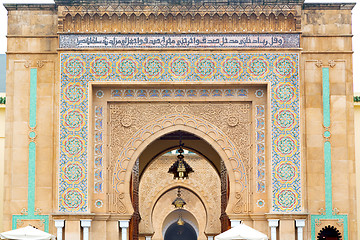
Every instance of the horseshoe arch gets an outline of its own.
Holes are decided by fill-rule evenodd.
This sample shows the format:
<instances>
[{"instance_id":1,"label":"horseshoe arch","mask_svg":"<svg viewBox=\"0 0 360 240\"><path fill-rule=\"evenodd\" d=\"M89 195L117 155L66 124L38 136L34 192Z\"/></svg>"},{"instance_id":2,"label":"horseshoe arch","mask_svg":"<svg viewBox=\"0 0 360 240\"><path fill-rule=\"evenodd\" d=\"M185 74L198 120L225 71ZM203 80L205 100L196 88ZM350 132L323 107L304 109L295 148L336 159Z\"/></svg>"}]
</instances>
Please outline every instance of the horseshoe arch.
<instances>
[{"instance_id":1,"label":"horseshoe arch","mask_svg":"<svg viewBox=\"0 0 360 240\"><path fill-rule=\"evenodd\" d=\"M214 125L201 118L185 114L169 114L147 124L133 135L124 146L116 163L112 178L112 194L109 194L117 201L122 200L123 209L122 214L132 214L133 209L130 197L130 186L131 172L137 159L150 143L162 136L169 133L180 130L191 133L201 138L213 147L223 161L228 171L229 179L229 199L226 211L229 214L246 212L248 208L248 199L245 195L249 192L249 163L243 162L237 149L228 136Z\"/></svg>"}]
</instances>

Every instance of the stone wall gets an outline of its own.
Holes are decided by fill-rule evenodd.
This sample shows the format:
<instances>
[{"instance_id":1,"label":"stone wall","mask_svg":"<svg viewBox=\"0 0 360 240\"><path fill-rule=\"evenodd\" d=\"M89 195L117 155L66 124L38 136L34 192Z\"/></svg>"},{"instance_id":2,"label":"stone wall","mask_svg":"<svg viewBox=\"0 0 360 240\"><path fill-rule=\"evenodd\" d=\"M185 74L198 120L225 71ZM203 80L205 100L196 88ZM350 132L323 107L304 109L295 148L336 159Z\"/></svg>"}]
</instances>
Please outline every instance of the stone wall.
<instances>
[{"instance_id":1,"label":"stone wall","mask_svg":"<svg viewBox=\"0 0 360 240\"><path fill-rule=\"evenodd\" d=\"M56 141L54 137L56 129L56 119L57 113L55 104L57 97L56 79L58 66L57 62L57 39L56 30L57 22L56 7L52 5L11 5L6 5L8 12L8 40L7 57L8 61L7 76L7 106L9 110L6 115L5 167L4 216L4 230L31 224L41 229L46 229L50 226L51 233L53 230L53 223L49 224L49 214L53 213L56 196L56 166L54 145ZM27 178L32 179L29 183Z\"/></svg>"},{"instance_id":2,"label":"stone wall","mask_svg":"<svg viewBox=\"0 0 360 240\"><path fill-rule=\"evenodd\" d=\"M334 224L343 234L348 234L349 239L356 239L355 206L354 130L353 119L352 54L351 9L353 5L331 4L305 4L303 8L302 21L302 28L303 32L302 39L302 77L304 125L305 129L304 136L305 143L304 156L306 160L304 164L304 173L306 177L307 201L307 208L309 213L321 216L312 216L308 236L310 238L311 231L318 233L326 224ZM342 214L348 214L348 227L342 224ZM326 120L327 108L330 113L330 118ZM323 99L328 94L329 104ZM326 152L330 144L331 154ZM329 223L324 219L332 219ZM329 81L329 87L325 83ZM329 173L333 173L329 179ZM330 122L328 127L326 121Z\"/></svg>"}]
</instances>

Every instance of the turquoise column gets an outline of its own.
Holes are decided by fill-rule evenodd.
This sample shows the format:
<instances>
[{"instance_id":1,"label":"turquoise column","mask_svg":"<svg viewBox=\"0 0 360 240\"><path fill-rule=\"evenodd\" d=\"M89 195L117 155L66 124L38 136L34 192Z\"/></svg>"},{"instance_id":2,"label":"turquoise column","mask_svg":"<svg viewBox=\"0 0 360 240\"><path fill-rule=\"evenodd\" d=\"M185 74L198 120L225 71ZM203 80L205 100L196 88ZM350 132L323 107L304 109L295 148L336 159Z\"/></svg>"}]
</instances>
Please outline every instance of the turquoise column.
<instances>
[{"instance_id":1,"label":"turquoise column","mask_svg":"<svg viewBox=\"0 0 360 240\"><path fill-rule=\"evenodd\" d=\"M323 135L325 139L324 146L324 165L325 187L325 213L318 215L311 215L311 239L316 240L315 224L322 220L337 220L342 223L344 227L344 231L343 240L348 240L348 220L347 215L337 215L336 211L333 211L332 190L332 181L331 150L331 146L330 139L331 135L330 128L331 124L330 111L330 92L329 71L329 67L323 67L322 70L322 85L323 107L323 121L324 131Z\"/></svg>"},{"instance_id":2,"label":"turquoise column","mask_svg":"<svg viewBox=\"0 0 360 240\"><path fill-rule=\"evenodd\" d=\"M327 67L322 69L323 92L323 125L325 129L324 136L326 140L324 144L324 159L325 181L325 208L326 212L332 212L332 175L331 170L332 172L331 163L331 144L329 140L330 136L331 136L329 128L330 128L330 93L329 72L329 68Z\"/></svg>"},{"instance_id":3,"label":"turquoise column","mask_svg":"<svg viewBox=\"0 0 360 240\"><path fill-rule=\"evenodd\" d=\"M48 232L49 230L49 215L39 215L35 210L35 185L36 163L36 144L35 142L36 134L35 130L36 126L37 97L37 68L30 68L30 95L29 118L29 123L30 131L29 135L30 141L29 145L28 166L28 207L27 211L22 214L24 215L13 215L12 222L12 229L17 229L17 222L24 220L39 220L43 222L45 231Z\"/></svg>"}]
</instances>

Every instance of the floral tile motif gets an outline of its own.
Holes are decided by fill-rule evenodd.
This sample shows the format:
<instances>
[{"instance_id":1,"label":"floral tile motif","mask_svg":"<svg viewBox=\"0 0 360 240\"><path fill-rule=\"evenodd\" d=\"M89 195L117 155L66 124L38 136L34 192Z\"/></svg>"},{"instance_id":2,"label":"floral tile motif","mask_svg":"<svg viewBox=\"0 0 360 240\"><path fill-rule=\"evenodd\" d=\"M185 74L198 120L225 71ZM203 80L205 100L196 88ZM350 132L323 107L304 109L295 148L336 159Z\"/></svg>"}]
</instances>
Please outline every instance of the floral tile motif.
<instances>
[{"instance_id":1,"label":"floral tile motif","mask_svg":"<svg viewBox=\"0 0 360 240\"><path fill-rule=\"evenodd\" d=\"M266 167L265 158L265 148L266 150L265 141L265 106L263 105L256 105L255 108L255 132L256 130L255 136L256 152L255 150L256 166L256 191L261 193L265 193L266 189L265 172L266 172L265 165Z\"/></svg>"},{"instance_id":2,"label":"floral tile motif","mask_svg":"<svg viewBox=\"0 0 360 240\"><path fill-rule=\"evenodd\" d=\"M271 158L272 212L302 212L300 161L300 115L299 92L299 54L222 54L218 53L206 54L160 54L156 53L148 54L69 54L63 53L61 57L60 127L59 192L59 212L88 212L88 123L89 119L88 100L88 83L93 81L102 82L161 82L165 83L178 82L190 83L211 82L217 82L248 83L252 82L269 83L271 100L269 113L272 120L271 125ZM122 91L114 89L111 93L113 97L132 97L145 98L158 97L163 98L200 96L231 96L235 94L239 96L247 96L247 90L234 92L230 90L226 92L218 92L205 89L196 92L191 89L184 91L180 91L164 89L155 89L143 92L134 90ZM264 136L263 129L265 125L260 116L255 123L259 134L257 138L259 143L256 150L260 153L256 159L259 171L264 163L261 157L266 146L261 146ZM95 122L95 128L98 133L95 140L101 142L102 137L100 133L104 123L99 116ZM97 156L102 156L102 144L97 144L94 150ZM94 158L95 166L102 167L102 159ZM102 177L102 172L95 172L94 178L100 181ZM258 174L259 179L264 178L264 173L260 170Z\"/></svg>"}]
</instances>

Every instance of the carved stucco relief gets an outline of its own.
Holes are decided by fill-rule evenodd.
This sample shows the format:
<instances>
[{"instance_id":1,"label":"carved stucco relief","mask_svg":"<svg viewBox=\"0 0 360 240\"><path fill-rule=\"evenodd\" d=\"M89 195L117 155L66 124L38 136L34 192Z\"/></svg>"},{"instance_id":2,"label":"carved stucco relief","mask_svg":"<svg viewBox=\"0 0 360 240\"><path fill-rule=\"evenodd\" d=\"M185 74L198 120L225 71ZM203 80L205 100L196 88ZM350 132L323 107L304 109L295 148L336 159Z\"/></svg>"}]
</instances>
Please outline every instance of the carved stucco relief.
<instances>
[{"instance_id":1,"label":"carved stucco relief","mask_svg":"<svg viewBox=\"0 0 360 240\"><path fill-rule=\"evenodd\" d=\"M124 199L120 198L126 190L124 183L127 166L131 159L133 152L136 151L136 147L144 141L146 135L150 135L162 128L168 127L171 125L194 125L193 128L201 131L218 143L227 156L225 160L231 162L230 168L233 172L234 179L233 186L236 187L234 199L230 199L228 204L233 203L232 212L237 213L247 212L249 210L248 201L246 194L249 190L249 165L251 140L250 136L251 128L250 115L251 117L250 103L238 102L227 103L223 102L212 102L210 103L118 103L113 103L109 105L110 129L110 152L109 175L112 180L110 191L110 212L124 213L131 212L131 209L126 210L123 206ZM203 127L205 130L199 129Z\"/></svg>"}]
</instances>

